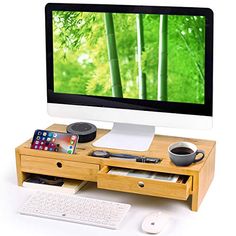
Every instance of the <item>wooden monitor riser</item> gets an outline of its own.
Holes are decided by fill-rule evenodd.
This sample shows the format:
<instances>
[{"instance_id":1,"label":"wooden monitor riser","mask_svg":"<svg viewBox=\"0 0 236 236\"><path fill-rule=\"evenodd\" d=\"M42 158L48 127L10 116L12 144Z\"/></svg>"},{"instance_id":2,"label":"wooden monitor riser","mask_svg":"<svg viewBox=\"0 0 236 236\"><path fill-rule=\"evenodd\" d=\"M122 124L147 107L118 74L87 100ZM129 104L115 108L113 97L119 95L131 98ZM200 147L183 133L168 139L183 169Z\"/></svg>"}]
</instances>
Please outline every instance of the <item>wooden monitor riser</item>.
<instances>
[{"instance_id":1,"label":"wooden monitor riser","mask_svg":"<svg viewBox=\"0 0 236 236\"><path fill-rule=\"evenodd\" d=\"M176 137L156 135L148 151L144 152L122 151L124 153L141 156L156 157L163 159L159 164L140 163L127 160L98 158L89 156L91 151L99 149L92 146L92 142L80 144L77 145L75 154L67 154L54 152L42 151L30 149L31 138L16 148L16 161L18 184L20 187L30 173L41 174L67 178L97 182L97 187L104 189L161 197L182 200L187 200L191 195L191 210L197 211L213 179L215 166L215 141ZM194 143L198 148L205 151L205 158L199 162L186 167L177 167L171 162L168 156L167 149L170 144L179 141L186 141ZM107 174L112 167L119 167L123 168L168 173L182 175L186 177L184 182L173 183L160 181L151 179L133 177ZM66 125L54 124L46 129L65 132ZM99 129L97 133L97 139L109 131ZM105 149L101 149L113 152L121 153L120 150Z\"/></svg>"}]
</instances>

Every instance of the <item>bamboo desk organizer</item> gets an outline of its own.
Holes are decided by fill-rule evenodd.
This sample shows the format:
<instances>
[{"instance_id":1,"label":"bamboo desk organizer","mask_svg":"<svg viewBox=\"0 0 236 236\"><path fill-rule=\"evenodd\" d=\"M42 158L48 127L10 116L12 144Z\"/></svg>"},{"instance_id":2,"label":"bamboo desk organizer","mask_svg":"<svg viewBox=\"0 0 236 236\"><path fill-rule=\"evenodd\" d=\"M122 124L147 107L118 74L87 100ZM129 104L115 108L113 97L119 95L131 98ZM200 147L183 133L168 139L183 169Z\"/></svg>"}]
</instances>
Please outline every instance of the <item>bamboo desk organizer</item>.
<instances>
[{"instance_id":1,"label":"bamboo desk organizer","mask_svg":"<svg viewBox=\"0 0 236 236\"><path fill-rule=\"evenodd\" d=\"M151 145L150 149L146 152L125 151L125 153L142 156L154 157L158 157L162 159L161 163L155 164L133 162L128 160L108 159L93 157L89 156L92 150L99 149L92 146L92 142L83 144L77 144L76 154L68 154L36 150L30 149L31 139L16 148L16 161L18 184L20 187L30 173L41 174L81 180L97 182L97 187L104 189L161 197L182 200L187 200L191 196L191 210L197 211L210 185L214 175L215 161L215 142L213 141L156 135ZM167 149L170 144L179 141L188 141L193 143L200 149L205 150L205 158L199 162L186 167L176 167L169 159ZM113 167L118 167L130 169L143 170L158 172L171 173L185 176L185 181L177 183L158 181L158 180L108 174L109 169ZM49 130L65 132L66 125L54 124L47 129ZM108 130L98 130L97 137L98 138L105 134ZM116 149L111 151L120 153Z\"/></svg>"}]
</instances>

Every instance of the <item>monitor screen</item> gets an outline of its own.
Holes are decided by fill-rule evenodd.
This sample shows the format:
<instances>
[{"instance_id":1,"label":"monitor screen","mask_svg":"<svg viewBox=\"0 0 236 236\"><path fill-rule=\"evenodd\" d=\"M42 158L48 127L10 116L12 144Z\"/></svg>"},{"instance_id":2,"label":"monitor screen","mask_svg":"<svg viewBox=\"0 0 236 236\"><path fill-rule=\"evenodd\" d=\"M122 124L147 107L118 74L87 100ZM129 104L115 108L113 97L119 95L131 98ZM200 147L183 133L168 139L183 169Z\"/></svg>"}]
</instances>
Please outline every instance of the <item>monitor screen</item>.
<instances>
[{"instance_id":1,"label":"monitor screen","mask_svg":"<svg viewBox=\"0 0 236 236\"><path fill-rule=\"evenodd\" d=\"M201 8L154 7L134 6L89 5L73 4L49 4L46 9L48 76L48 101L54 103L95 106L129 109L203 115L212 116L212 10Z\"/></svg>"},{"instance_id":2,"label":"monitor screen","mask_svg":"<svg viewBox=\"0 0 236 236\"><path fill-rule=\"evenodd\" d=\"M176 102L204 104L205 52L205 16L199 16L171 15L149 14L107 13L69 11L53 11L53 24L54 92L96 96L119 97L130 99L162 100ZM158 96L158 79L167 80L164 90L167 90L167 95L162 99ZM112 46L116 53L113 58L109 58L109 40L111 40ZM139 67L140 63L142 71L142 79L139 78ZM163 60L163 56L166 61L162 69L159 65ZM111 66L112 60L116 60L118 67ZM166 73L161 78L159 70L163 69ZM111 27L113 35L107 35L109 28L105 27ZM138 56L140 46L142 48L141 57ZM164 40L160 43L163 38L163 34L167 34ZM160 27L166 28L166 31L161 31ZM137 38L142 36L142 41ZM117 88L111 88L116 86L117 82ZM112 76L113 72L116 76ZM142 93L138 92L142 89ZM112 25L107 25L111 22ZM163 52L161 55L159 51Z\"/></svg>"}]
</instances>

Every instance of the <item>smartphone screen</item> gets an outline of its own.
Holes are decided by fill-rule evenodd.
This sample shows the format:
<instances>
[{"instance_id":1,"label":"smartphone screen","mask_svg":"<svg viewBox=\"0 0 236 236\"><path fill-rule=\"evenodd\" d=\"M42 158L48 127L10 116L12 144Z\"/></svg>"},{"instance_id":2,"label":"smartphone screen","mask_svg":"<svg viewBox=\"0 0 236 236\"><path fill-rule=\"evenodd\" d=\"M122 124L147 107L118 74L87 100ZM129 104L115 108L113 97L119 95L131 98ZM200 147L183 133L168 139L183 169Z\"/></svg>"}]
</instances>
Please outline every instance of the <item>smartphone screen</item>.
<instances>
[{"instance_id":1,"label":"smartphone screen","mask_svg":"<svg viewBox=\"0 0 236 236\"><path fill-rule=\"evenodd\" d=\"M31 146L32 149L49 151L67 153L69 154L73 154L78 140L78 136L66 133L52 131L44 130L36 130L34 134Z\"/></svg>"}]
</instances>

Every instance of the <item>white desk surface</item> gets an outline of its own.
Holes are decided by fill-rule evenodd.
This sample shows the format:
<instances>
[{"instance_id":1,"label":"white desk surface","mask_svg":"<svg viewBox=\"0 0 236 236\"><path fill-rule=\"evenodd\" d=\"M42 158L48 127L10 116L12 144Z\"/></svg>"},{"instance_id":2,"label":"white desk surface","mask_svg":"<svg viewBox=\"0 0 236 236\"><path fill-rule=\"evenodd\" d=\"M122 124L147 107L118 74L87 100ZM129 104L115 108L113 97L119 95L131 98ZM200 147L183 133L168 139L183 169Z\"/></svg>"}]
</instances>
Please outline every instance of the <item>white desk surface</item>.
<instances>
[{"instance_id":1,"label":"white desk surface","mask_svg":"<svg viewBox=\"0 0 236 236\"><path fill-rule=\"evenodd\" d=\"M198 212L192 212L189 207L190 202L181 201L145 196L98 189L96 187L96 183L88 183L77 195L93 198L128 203L132 205L131 209L121 226L121 230L111 230L103 228L72 223L36 217L21 215L16 211L20 206L34 190L17 186L15 176L8 176L7 181L4 181L5 192L1 194L6 201L1 203L1 214L3 214L1 218L1 224L8 226L8 232L17 232L18 235L53 235L60 236L65 235L76 236L83 235L87 236L94 235L98 236L119 235L128 236L148 235L141 230L141 223L144 217L152 212L160 210L168 214L171 219L168 227L158 235L192 236L195 235L205 235L208 233L212 235L212 232L217 231L217 236L222 230L217 224L221 223L214 220L218 219L215 216L216 212L213 199L214 199L214 183L210 188ZM214 227L219 227L218 230Z\"/></svg>"}]
</instances>

